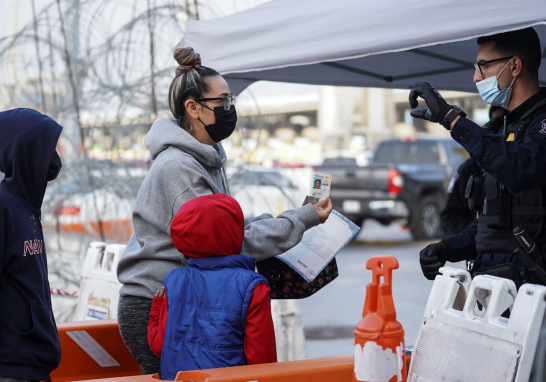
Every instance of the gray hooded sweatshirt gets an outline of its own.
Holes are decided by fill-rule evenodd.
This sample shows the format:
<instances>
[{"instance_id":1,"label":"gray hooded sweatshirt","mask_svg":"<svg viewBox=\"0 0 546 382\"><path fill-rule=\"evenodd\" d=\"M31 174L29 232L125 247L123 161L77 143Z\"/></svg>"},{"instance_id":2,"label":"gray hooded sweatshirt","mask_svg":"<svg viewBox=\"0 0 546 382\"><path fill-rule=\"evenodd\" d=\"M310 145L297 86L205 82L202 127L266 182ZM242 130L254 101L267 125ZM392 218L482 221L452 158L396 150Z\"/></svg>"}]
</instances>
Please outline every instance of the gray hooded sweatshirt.
<instances>
[{"instance_id":1,"label":"gray hooded sweatshirt","mask_svg":"<svg viewBox=\"0 0 546 382\"><path fill-rule=\"evenodd\" d=\"M153 161L150 171L143 182L137 196L133 214L134 232L119 263L117 272L119 281L124 285L120 291L120 296L135 296L153 298L155 292L163 286L163 278L173 269L187 265L187 260L174 246L170 233L171 222L178 211L183 204L197 197L217 193L229 194L223 164L226 160L226 155L221 145L212 146L201 143L174 122L162 119L157 119L144 139ZM300 242L305 231L310 228L319 224L319 216L311 204L292 210L287 210L275 218L268 214L245 219L245 229L243 253L256 259L261 260L284 253Z\"/></svg>"}]
</instances>

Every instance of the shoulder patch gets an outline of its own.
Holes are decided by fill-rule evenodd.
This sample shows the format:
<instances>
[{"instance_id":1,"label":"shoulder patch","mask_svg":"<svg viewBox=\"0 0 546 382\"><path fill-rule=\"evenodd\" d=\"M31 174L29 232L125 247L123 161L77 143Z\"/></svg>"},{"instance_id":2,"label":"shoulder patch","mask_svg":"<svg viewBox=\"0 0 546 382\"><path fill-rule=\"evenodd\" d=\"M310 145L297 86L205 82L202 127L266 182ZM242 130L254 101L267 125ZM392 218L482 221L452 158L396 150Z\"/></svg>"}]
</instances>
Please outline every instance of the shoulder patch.
<instances>
[{"instance_id":1,"label":"shoulder patch","mask_svg":"<svg viewBox=\"0 0 546 382\"><path fill-rule=\"evenodd\" d=\"M544 120L539 124L541 124L541 128L540 131L542 134L546 134L546 119Z\"/></svg>"}]
</instances>

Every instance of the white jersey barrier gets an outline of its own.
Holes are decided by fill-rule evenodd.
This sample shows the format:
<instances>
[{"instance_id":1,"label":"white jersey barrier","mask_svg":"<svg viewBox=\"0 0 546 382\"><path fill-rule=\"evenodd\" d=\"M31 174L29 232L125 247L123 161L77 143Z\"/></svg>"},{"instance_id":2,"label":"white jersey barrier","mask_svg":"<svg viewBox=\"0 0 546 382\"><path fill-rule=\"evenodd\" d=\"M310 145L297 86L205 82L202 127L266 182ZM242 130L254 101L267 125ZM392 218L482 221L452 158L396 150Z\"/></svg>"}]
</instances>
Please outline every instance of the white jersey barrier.
<instances>
[{"instance_id":1,"label":"white jersey barrier","mask_svg":"<svg viewBox=\"0 0 546 382\"><path fill-rule=\"evenodd\" d=\"M125 248L125 245L115 244L108 244L101 242L92 242L88 250L84 263L78 303L75 319L77 321L104 319L117 319L117 307L119 299L119 291L122 286L117 279L117 266Z\"/></svg>"},{"instance_id":2,"label":"white jersey barrier","mask_svg":"<svg viewBox=\"0 0 546 382\"><path fill-rule=\"evenodd\" d=\"M119 298L119 291L122 285L117 278L117 267L126 245L118 244L109 244L102 242L92 242L86 255L82 272L82 279L79 294L78 304L74 321L105 319L117 319L117 309ZM272 315L275 331L277 346L278 362L305 359L305 338L300 319L299 307L296 300L271 300Z\"/></svg>"},{"instance_id":3,"label":"white jersey barrier","mask_svg":"<svg viewBox=\"0 0 546 382\"><path fill-rule=\"evenodd\" d=\"M274 325L277 350L277 357L279 362L301 360L306 359L305 342L305 336L300 318L299 306L297 300L277 300L271 300L272 317Z\"/></svg>"},{"instance_id":4,"label":"white jersey barrier","mask_svg":"<svg viewBox=\"0 0 546 382\"><path fill-rule=\"evenodd\" d=\"M436 277L426 307L421 327L416 341L407 382L451 381L480 382L521 382L530 380L532 369L534 375L538 371L537 367L545 362L543 357L533 366L538 339L542 328L546 304L546 286L524 284L517 294L514 282L510 280L491 276L478 276L471 281L469 273L463 270L444 266L440 271L442 275ZM505 318L501 315L510 308L510 318ZM477 306L478 301L486 308L480 311Z\"/></svg>"}]
</instances>

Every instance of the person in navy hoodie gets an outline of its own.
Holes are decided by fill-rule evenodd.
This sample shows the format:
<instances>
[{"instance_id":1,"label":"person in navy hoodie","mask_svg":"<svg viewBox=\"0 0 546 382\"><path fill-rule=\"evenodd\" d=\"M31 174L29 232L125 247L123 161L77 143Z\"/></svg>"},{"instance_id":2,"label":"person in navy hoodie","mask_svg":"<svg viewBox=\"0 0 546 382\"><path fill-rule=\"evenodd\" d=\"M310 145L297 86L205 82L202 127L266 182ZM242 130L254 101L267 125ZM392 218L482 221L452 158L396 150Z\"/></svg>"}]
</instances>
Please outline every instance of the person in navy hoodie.
<instances>
[{"instance_id":1,"label":"person in navy hoodie","mask_svg":"<svg viewBox=\"0 0 546 382\"><path fill-rule=\"evenodd\" d=\"M178 371L183 371L277 362L275 338L269 295L270 289L265 278L255 271L255 258L241 254L244 236L244 219L242 210L236 200L222 193L198 197L185 203L177 213L171 225L171 236L178 251L189 257L188 266L171 270L164 279L164 289L157 292L153 300L148 328L148 342L155 354L161 357L161 380L174 380Z\"/></svg>"},{"instance_id":2,"label":"person in navy hoodie","mask_svg":"<svg viewBox=\"0 0 546 382\"><path fill-rule=\"evenodd\" d=\"M52 310L47 266L46 251L41 223L41 207L47 183L55 179L60 171L61 163L56 147L62 127L52 119L34 110L26 109L16 109L0 112L0 171L6 176L0 183L0 381L29 380L50 381L50 373L60 364L61 350L56 326Z\"/></svg>"}]
</instances>

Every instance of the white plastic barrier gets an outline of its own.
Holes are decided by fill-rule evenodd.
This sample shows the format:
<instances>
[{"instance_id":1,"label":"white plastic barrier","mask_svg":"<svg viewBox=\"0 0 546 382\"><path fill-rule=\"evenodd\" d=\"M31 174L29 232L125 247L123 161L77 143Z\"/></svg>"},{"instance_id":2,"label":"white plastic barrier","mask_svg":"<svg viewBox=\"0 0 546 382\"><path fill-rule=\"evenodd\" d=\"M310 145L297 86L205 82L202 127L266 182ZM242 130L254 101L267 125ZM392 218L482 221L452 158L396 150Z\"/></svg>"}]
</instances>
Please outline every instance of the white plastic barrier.
<instances>
[{"instance_id":1,"label":"white plastic barrier","mask_svg":"<svg viewBox=\"0 0 546 382\"><path fill-rule=\"evenodd\" d=\"M277 358L279 362L302 360L306 358L305 343L305 336L300 318L299 305L297 300L271 300L272 315L275 331L277 351Z\"/></svg>"},{"instance_id":2,"label":"white plastic barrier","mask_svg":"<svg viewBox=\"0 0 546 382\"><path fill-rule=\"evenodd\" d=\"M119 299L119 291L122 286L117 279L117 266L125 248L125 245L117 244L108 244L101 242L92 242L88 250L84 263L82 274L82 279L75 319L77 321L104 319L117 319L117 307Z\"/></svg>"},{"instance_id":3,"label":"white plastic barrier","mask_svg":"<svg viewBox=\"0 0 546 382\"><path fill-rule=\"evenodd\" d=\"M117 266L126 246L119 244L109 244L102 242L92 242L86 255L82 272L82 280L79 293L78 304L74 321L105 319L116 319L119 299L119 291L122 285L117 278ZM306 359L305 347L305 339L302 325L300 319L299 307L296 300L271 300L271 307L277 345L278 362Z\"/></svg>"},{"instance_id":4,"label":"white plastic barrier","mask_svg":"<svg viewBox=\"0 0 546 382\"><path fill-rule=\"evenodd\" d=\"M425 311L422 324L416 341L408 378L408 382L457 381L473 382L530 381L531 371L546 360L538 359L533 369L533 363L546 307L546 287L532 284L524 284L517 294L514 282L510 280L491 276L478 276L471 282L467 271L444 266L440 271L442 275L436 277ZM509 308L511 313L509 319L501 316ZM477 308L477 300L486 308L481 311Z\"/></svg>"}]
</instances>

